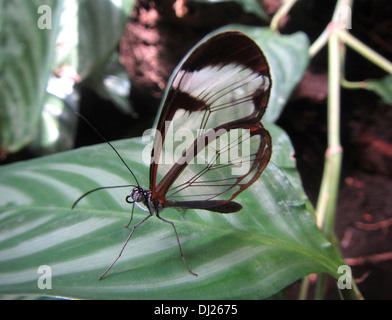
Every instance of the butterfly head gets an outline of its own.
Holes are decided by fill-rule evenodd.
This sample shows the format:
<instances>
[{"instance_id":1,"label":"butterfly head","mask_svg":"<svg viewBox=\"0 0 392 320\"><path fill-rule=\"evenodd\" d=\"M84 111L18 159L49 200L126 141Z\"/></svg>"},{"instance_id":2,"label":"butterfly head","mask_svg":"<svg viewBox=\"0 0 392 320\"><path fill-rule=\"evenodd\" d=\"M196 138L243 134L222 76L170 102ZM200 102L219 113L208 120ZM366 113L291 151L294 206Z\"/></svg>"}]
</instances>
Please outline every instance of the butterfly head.
<instances>
[{"instance_id":1,"label":"butterfly head","mask_svg":"<svg viewBox=\"0 0 392 320\"><path fill-rule=\"evenodd\" d=\"M135 186L131 191L129 195L126 196L126 202L131 204L137 202L145 202L147 198L147 191L145 191L142 187L138 186Z\"/></svg>"},{"instance_id":2,"label":"butterfly head","mask_svg":"<svg viewBox=\"0 0 392 320\"><path fill-rule=\"evenodd\" d=\"M129 195L126 196L126 202L128 203L137 205L139 208L146 212L150 212L151 215L154 214L158 215L163 209L163 208L162 204L159 204L157 200L153 201L151 195L151 190L145 190L141 187L139 186L135 186L131 191ZM145 207L142 206L137 203L141 202Z\"/></svg>"}]
</instances>

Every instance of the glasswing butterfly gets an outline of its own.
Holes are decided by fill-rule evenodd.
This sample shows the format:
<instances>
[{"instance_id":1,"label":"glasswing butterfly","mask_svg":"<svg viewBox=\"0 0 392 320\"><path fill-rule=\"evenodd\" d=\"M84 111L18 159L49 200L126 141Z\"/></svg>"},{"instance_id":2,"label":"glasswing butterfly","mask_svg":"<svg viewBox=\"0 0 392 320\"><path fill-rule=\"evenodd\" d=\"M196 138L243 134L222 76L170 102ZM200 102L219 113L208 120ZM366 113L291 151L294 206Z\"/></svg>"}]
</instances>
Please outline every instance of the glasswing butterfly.
<instances>
[{"instance_id":1,"label":"glasswing butterfly","mask_svg":"<svg viewBox=\"0 0 392 320\"><path fill-rule=\"evenodd\" d=\"M97 190L120 187L133 187L126 199L128 203L133 204L131 218L126 227L131 223L135 204L148 213L146 217L134 225L117 258L99 278L101 280L118 260L137 227L153 215L172 226L177 240L182 260L191 275L198 276L189 267L184 257L176 228L174 223L161 217L161 212L166 208L189 209L200 209L225 214L237 212L242 209L242 205L232 200L240 193L257 180L269 162L271 155L271 137L260 121L267 107L272 84L269 66L265 56L255 42L245 35L236 31L228 31L213 36L194 47L183 60L172 76L166 89L159 119L157 123L150 162L150 189L146 190L141 187L132 171L112 145L98 133L113 149L136 180L136 185L132 185L96 188L83 195L74 203L73 207L85 196ZM142 203L144 208L137 203Z\"/></svg>"}]
</instances>

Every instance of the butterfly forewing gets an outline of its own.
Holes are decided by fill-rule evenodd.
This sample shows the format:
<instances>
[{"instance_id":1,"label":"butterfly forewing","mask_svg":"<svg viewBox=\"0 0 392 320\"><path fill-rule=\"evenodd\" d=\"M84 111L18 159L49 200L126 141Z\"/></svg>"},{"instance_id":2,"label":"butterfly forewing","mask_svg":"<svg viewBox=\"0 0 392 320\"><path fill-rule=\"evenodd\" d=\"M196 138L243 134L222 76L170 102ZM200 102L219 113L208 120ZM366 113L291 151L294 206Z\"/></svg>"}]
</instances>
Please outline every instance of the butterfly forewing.
<instances>
[{"instance_id":1,"label":"butterfly forewing","mask_svg":"<svg viewBox=\"0 0 392 320\"><path fill-rule=\"evenodd\" d=\"M271 138L260 122L268 102L271 86L269 68L263 53L251 39L238 32L226 32L209 39L193 50L174 76L167 94L157 127L159 133L155 139L150 170L150 185L153 198L164 206L200 208L215 211L217 207L229 202L239 193L255 181L264 169L271 155ZM229 212L240 210L241 206L223 209Z\"/></svg>"}]
</instances>

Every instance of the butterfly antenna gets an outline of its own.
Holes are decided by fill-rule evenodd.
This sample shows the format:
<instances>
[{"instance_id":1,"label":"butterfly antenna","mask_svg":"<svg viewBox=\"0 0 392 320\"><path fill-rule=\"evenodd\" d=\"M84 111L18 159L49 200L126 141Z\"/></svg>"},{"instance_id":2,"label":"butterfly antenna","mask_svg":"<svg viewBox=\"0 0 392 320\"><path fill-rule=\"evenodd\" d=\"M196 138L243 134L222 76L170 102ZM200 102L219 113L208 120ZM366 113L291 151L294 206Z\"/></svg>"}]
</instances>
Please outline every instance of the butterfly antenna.
<instances>
[{"instance_id":1,"label":"butterfly antenna","mask_svg":"<svg viewBox=\"0 0 392 320\"><path fill-rule=\"evenodd\" d=\"M105 189L119 188L132 187L136 187L133 185L122 185L118 186L111 186L99 187L91 190L87 192L78 198L74 203L71 208L72 209L74 209L77 204L85 197L90 194L96 191L102 190Z\"/></svg>"},{"instance_id":2,"label":"butterfly antenna","mask_svg":"<svg viewBox=\"0 0 392 320\"><path fill-rule=\"evenodd\" d=\"M121 160L128 170L132 175L135 180L138 187L140 187L140 185L134 173L133 172L124 160L119 153L114 147L98 130L82 115L78 112L75 112L75 115L76 114L81 118L94 130L96 134L112 148L119 158ZM83 194L82 198L84 196Z\"/></svg>"}]
</instances>

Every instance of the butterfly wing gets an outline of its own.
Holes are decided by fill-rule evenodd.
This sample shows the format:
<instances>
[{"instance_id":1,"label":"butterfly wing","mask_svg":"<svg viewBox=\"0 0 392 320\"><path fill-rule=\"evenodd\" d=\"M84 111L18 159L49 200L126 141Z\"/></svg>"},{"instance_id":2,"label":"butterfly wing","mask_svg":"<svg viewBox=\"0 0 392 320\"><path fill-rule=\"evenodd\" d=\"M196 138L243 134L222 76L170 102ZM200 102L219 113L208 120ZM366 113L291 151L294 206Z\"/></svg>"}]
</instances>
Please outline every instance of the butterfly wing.
<instances>
[{"instance_id":1,"label":"butterfly wing","mask_svg":"<svg viewBox=\"0 0 392 320\"><path fill-rule=\"evenodd\" d=\"M267 106L271 88L271 79L269 67L265 57L255 42L240 32L225 32L212 37L195 48L187 57L171 81L157 126L158 133L154 141L150 171L150 184L152 199L165 207L196 208L226 213L240 210L242 206L232 201L239 193L256 181L268 163L271 155L271 138L260 122Z\"/></svg>"}]
</instances>

